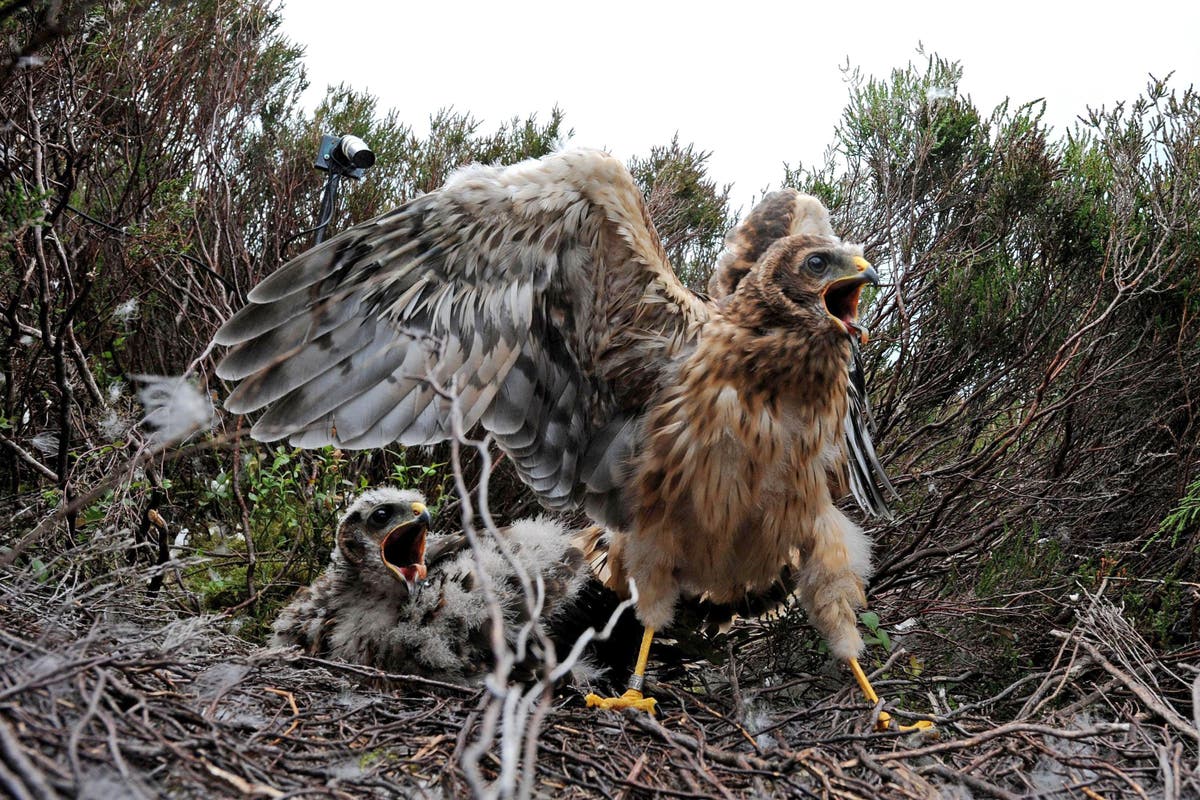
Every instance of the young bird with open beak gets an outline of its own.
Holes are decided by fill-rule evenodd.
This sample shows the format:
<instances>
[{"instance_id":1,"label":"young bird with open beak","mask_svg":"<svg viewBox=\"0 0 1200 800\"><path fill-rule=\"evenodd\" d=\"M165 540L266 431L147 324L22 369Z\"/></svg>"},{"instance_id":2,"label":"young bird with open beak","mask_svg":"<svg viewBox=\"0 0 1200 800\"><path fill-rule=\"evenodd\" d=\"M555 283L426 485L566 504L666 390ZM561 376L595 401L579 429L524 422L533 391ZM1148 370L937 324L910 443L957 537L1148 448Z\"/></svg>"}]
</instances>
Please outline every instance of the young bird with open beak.
<instances>
[{"instance_id":1,"label":"young bird with open beak","mask_svg":"<svg viewBox=\"0 0 1200 800\"><path fill-rule=\"evenodd\" d=\"M386 671L466 680L482 676L494 664L490 635L491 617L480 579L480 565L488 577L504 617L506 638L512 643L522 623L529 619L525 593L516 570L500 551L506 544L515 562L545 591L539 620L553 632L559 621L568 618L573 601L589 575L584 559L562 524L546 518L521 520L498 532L498 537L480 533L478 563L464 533L438 534L430 531L431 519L422 496L414 491L379 486L364 493L348 509L337 526L336 545L326 572L284 609L274 624L274 646L296 645L309 654L369 665ZM561 659L571 642L557 649Z\"/></svg>"}]
</instances>

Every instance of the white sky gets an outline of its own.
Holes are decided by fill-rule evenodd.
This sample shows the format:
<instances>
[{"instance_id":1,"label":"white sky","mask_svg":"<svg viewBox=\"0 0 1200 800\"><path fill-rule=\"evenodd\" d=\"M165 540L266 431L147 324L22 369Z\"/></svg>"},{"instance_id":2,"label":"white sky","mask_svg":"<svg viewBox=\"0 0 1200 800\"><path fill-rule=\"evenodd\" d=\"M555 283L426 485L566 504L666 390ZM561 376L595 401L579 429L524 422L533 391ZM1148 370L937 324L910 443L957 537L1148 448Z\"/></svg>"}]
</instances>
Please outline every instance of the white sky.
<instances>
[{"instance_id":1,"label":"white sky","mask_svg":"<svg viewBox=\"0 0 1200 800\"><path fill-rule=\"evenodd\" d=\"M712 152L710 175L721 183L734 183L734 204L744 206L767 185L778 186L785 162L818 163L844 106L848 91L839 67L848 62L877 77L918 58L916 46L962 63L966 73L960 87L985 113L1007 96L1017 103L1045 97L1048 122L1062 133L1085 108L1133 98L1143 90L1151 73L1160 78L1175 70L1171 85L1178 90L1200 82L1200 2L1149 0L1130 4L1013 0L1004 3L940 2L766 2L738 0L721 4L614 0L585 4L563 1L455 2L447 0L389 3L360 0L284 0L284 33L307 48L306 64L312 85L305 102L314 106L328 84L342 82L377 95L383 108L395 107L405 121L424 131L430 113L448 105L483 119L485 131L512 117L536 113L543 121L557 103L565 112L572 145L603 147L624 160L674 136Z\"/></svg>"}]
</instances>

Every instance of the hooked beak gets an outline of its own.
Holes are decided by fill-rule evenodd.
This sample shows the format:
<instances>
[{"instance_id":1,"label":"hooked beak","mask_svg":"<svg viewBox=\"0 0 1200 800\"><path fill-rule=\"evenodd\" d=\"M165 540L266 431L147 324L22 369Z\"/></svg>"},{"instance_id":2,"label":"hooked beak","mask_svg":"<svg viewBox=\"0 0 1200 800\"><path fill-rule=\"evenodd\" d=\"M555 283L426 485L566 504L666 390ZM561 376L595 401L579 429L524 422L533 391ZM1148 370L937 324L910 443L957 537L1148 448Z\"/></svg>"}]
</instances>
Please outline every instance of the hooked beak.
<instances>
[{"instance_id":1,"label":"hooked beak","mask_svg":"<svg viewBox=\"0 0 1200 800\"><path fill-rule=\"evenodd\" d=\"M427 577L427 570L425 562L426 536L432 522L431 515L423 503L415 502L411 505L413 517L390 530L383 538L380 544L381 557L385 565L406 585L410 592L414 591L417 585Z\"/></svg>"},{"instance_id":2,"label":"hooked beak","mask_svg":"<svg viewBox=\"0 0 1200 800\"><path fill-rule=\"evenodd\" d=\"M851 267L828 283L822 293L827 311L842 327L849 334L857 337L864 346L868 340L868 331L858 323L858 306L862 287L868 283L878 286L879 276L870 263L861 257L857 256L850 259Z\"/></svg>"}]
</instances>

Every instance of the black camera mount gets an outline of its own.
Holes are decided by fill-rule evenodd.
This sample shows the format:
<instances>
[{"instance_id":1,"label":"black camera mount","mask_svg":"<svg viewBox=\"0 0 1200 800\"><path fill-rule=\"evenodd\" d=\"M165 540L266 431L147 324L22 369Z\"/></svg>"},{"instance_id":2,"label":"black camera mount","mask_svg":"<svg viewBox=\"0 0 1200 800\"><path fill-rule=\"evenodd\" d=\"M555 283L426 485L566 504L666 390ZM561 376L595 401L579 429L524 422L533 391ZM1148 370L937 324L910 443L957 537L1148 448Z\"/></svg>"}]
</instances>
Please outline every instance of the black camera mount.
<instances>
[{"instance_id":1,"label":"black camera mount","mask_svg":"<svg viewBox=\"0 0 1200 800\"><path fill-rule=\"evenodd\" d=\"M323 134L314 167L327 171L328 175L321 201L320 213L318 225L312 230L316 231L316 244L320 244L334 212L341 178L348 177L357 180L363 177L366 170L375 164L375 155L361 138L347 134L341 137Z\"/></svg>"}]
</instances>

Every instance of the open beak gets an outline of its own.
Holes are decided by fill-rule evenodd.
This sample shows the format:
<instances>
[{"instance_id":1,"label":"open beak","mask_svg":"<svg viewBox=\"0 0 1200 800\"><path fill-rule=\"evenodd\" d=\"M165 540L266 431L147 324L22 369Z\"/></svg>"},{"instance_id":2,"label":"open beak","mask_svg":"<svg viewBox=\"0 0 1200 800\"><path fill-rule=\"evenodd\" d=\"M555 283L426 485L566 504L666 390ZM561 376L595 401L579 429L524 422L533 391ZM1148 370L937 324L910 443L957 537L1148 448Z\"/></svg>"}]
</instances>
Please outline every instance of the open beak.
<instances>
[{"instance_id":1,"label":"open beak","mask_svg":"<svg viewBox=\"0 0 1200 800\"><path fill-rule=\"evenodd\" d=\"M879 285L879 276L870 263L863 258L857 256L850 259L851 268L827 284L822 293L827 310L831 317L838 321L848 334L858 337L861 343L865 345L868 339L868 331L858 324L858 306L862 287L866 284Z\"/></svg>"},{"instance_id":2,"label":"open beak","mask_svg":"<svg viewBox=\"0 0 1200 800\"><path fill-rule=\"evenodd\" d=\"M411 592L428 576L425 561L426 537L432 522L431 516L424 504L415 501L412 505L413 517L390 530L383 538L380 544L381 556L384 563L399 579L403 581Z\"/></svg>"}]
</instances>

